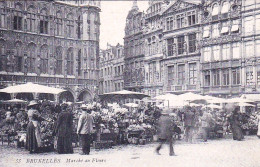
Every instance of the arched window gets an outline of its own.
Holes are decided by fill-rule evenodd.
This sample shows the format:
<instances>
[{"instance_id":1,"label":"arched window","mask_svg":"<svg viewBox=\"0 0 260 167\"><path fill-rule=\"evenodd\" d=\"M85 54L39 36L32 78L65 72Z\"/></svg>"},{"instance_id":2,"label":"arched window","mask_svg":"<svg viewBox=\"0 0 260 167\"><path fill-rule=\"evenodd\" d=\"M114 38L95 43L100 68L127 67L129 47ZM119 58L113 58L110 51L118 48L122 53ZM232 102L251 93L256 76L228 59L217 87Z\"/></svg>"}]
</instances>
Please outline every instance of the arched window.
<instances>
[{"instance_id":1,"label":"arched window","mask_svg":"<svg viewBox=\"0 0 260 167\"><path fill-rule=\"evenodd\" d=\"M228 13L229 9L229 4L226 0L226 2L224 2L222 6L221 13L222 14Z\"/></svg>"},{"instance_id":2,"label":"arched window","mask_svg":"<svg viewBox=\"0 0 260 167\"><path fill-rule=\"evenodd\" d=\"M37 48L36 44L32 43L31 42L28 46L27 53L28 54L27 57L28 55L27 60L28 58L26 65L27 63L28 72L34 73L35 72L35 68L36 52L36 46Z\"/></svg>"},{"instance_id":3,"label":"arched window","mask_svg":"<svg viewBox=\"0 0 260 167\"><path fill-rule=\"evenodd\" d=\"M15 45L15 54L14 52L15 60L15 66L14 70L17 72L22 72L23 56L22 44L21 42L17 42Z\"/></svg>"},{"instance_id":4,"label":"arched window","mask_svg":"<svg viewBox=\"0 0 260 167\"><path fill-rule=\"evenodd\" d=\"M81 25L81 20L80 16L78 16L77 27L77 35L79 40L81 37L81 27L80 29Z\"/></svg>"},{"instance_id":5,"label":"arched window","mask_svg":"<svg viewBox=\"0 0 260 167\"><path fill-rule=\"evenodd\" d=\"M43 45L40 49L40 53L41 61L40 65L41 73L47 74L48 72L48 60L49 58L48 49L47 45Z\"/></svg>"},{"instance_id":6,"label":"arched window","mask_svg":"<svg viewBox=\"0 0 260 167\"><path fill-rule=\"evenodd\" d=\"M218 4L214 4L212 10L212 16L215 16L219 14L219 8Z\"/></svg>"},{"instance_id":7,"label":"arched window","mask_svg":"<svg viewBox=\"0 0 260 167\"><path fill-rule=\"evenodd\" d=\"M15 8L13 20L13 29L16 30L21 30L23 29L22 24L23 26L23 17L22 10L23 10L22 8L22 4L18 2L18 3L15 4Z\"/></svg>"},{"instance_id":8,"label":"arched window","mask_svg":"<svg viewBox=\"0 0 260 167\"><path fill-rule=\"evenodd\" d=\"M67 15L67 31L68 37L73 38L74 36L74 25L73 16L71 13Z\"/></svg>"},{"instance_id":9,"label":"arched window","mask_svg":"<svg viewBox=\"0 0 260 167\"><path fill-rule=\"evenodd\" d=\"M59 11L57 12L56 23L56 35L58 36L62 36L63 27L62 26L62 15L61 11Z\"/></svg>"},{"instance_id":10,"label":"arched window","mask_svg":"<svg viewBox=\"0 0 260 167\"><path fill-rule=\"evenodd\" d=\"M73 75L74 60L73 59L73 48L69 48L71 49L68 49L67 54L67 74L69 75Z\"/></svg>"},{"instance_id":11,"label":"arched window","mask_svg":"<svg viewBox=\"0 0 260 167\"><path fill-rule=\"evenodd\" d=\"M32 6L29 6L27 10L28 14L27 15L27 31L32 32L36 32L37 29L36 24L36 12L35 7L31 5Z\"/></svg>"},{"instance_id":12,"label":"arched window","mask_svg":"<svg viewBox=\"0 0 260 167\"><path fill-rule=\"evenodd\" d=\"M55 70L56 74L62 74L62 65L63 61L62 54L62 47L57 47L56 50L56 69Z\"/></svg>"},{"instance_id":13,"label":"arched window","mask_svg":"<svg viewBox=\"0 0 260 167\"><path fill-rule=\"evenodd\" d=\"M78 76L82 75L81 74L81 50L79 50L78 53L78 63L77 61L78 65Z\"/></svg>"},{"instance_id":14,"label":"arched window","mask_svg":"<svg viewBox=\"0 0 260 167\"><path fill-rule=\"evenodd\" d=\"M40 13L41 13L40 20L40 33L44 34L48 34L48 29L49 25L48 22L49 24L48 17L48 13L46 8L43 8Z\"/></svg>"}]
</instances>

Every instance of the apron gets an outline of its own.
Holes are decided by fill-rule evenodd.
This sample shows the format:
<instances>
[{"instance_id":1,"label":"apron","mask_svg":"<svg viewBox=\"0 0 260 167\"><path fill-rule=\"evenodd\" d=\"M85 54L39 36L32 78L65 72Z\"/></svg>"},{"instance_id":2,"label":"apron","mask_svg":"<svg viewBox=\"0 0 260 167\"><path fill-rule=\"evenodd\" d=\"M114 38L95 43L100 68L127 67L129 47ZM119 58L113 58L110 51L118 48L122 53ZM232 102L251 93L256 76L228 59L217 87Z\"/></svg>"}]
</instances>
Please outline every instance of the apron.
<instances>
[{"instance_id":1,"label":"apron","mask_svg":"<svg viewBox=\"0 0 260 167\"><path fill-rule=\"evenodd\" d=\"M40 125L38 121L32 121L33 124L35 128L35 134L37 142L38 147L41 147L42 145L41 136L40 129Z\"/></svg>"}]
</instances>

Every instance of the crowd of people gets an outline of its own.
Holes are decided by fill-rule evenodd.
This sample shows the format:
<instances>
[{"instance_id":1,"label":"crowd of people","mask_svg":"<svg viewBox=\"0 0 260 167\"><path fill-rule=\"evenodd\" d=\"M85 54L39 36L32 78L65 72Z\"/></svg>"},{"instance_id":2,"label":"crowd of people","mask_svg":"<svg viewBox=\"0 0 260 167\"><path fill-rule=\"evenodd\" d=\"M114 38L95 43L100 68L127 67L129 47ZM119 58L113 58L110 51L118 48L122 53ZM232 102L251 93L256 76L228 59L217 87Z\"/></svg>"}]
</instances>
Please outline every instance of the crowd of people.
<instances>
[{"instance_id":1,"label":"crowd of people","mask_svg":"<svg viewBox=\"0 0 260 167\"><path fill-rule=\"evenodd\" d=\"M156 149L158 155L163 144L167 142L170 147L170 156L175 155L173 145L176 139L183 139L187 142L192 143L194 139L201 138L205 143L210 138L216 137L220 138L225 134L232 132L234 140L243 140L245 126L248 127L250 117L257 118L258 123L253 123L255 127L259 126L257 134L260 138L259 124L260 116L255 112L249 111L254 114L248 115L241 113L239 107L233 107L230 111L224 110L218 111L206 108L186 106L181 109L161 109L152 105L141 105L136 108L126 109L120 105L112 110L107 104L94 103L88 104L82 104L78 107L72 104L64 103L54 105L47 101L40 102L33 100L28 104L26 108L21 108L13 107L6 110L0 109L0 117L1 121L0 126L2 132L15 137L19 131L25 131L26 135L19 136L19 142L24 143L24 147L31 153L36 153L48 149L52 151L54 147L59 154L69 154L73 153L73 143L81 142L82 150L80 154L87 155L90 153L90 148L93 141L97 139L98 134L103 133L108 134L113 132L116 136L118 143L129 143L126 137L131 138L124 132L137 131L142 131L141 135L147 137L149 133L153 135L158 135L159 145Z\"/></svg>"}]
</instances>

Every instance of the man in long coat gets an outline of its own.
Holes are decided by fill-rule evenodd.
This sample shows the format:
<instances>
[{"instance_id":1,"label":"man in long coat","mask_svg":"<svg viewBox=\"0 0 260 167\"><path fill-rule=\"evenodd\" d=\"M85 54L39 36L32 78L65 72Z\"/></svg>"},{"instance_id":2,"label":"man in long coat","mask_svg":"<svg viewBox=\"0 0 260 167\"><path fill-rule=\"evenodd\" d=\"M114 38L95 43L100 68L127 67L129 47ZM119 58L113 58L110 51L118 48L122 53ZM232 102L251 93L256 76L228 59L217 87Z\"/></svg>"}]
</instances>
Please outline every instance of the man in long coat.
<instances>
[{"instance_id":1,"label":"man in long coat","mask_svg":"<svg viewBox=\"0 0 260 167\"><path fill-rule=\"evenodd\" d=\"M176 154L174 154L173 145L173 138L174 126L174 122L169 115L170 111L169 110L165 110L161 113L161 117L159 119L158 123L159 131L158 136L160 143L156 149L157 154L161 155L160 154L159 152L162 146L166 141L167 143L168 141L170 150L169 155L172 156Z\"/></svg>"},{"instance_id":2,"label":"man in long coat","mask_svg":"<svg viewBox=\"0 0 260 167\"><path fill-rule=\"evenodd\" d=\"M67 106L68 105L64 104L62 106L62 112L59 114L56 126L56 134L58 138L57 143L57 150L59 154L64 154L73 153L72 142L73 124L73 114L67 111Z\"/></svg>"},{"instance_id":3,"label":"man in long coat","mask_svg":"<svg viewBox=\"0 0 260 167\"><path fill-rule=\"evenodd\" d=\"M93 126L94 122L93 118L90 114L91 110L88 106L84 105L82 105L81 110L82 108L82 113L80 117L78 122L77 133L78 134L80 135L80 138L82 142L82 152L81 154L85 155L90 153L91 135L91 134L93 131Z\"/></svg>"}]
</instances>

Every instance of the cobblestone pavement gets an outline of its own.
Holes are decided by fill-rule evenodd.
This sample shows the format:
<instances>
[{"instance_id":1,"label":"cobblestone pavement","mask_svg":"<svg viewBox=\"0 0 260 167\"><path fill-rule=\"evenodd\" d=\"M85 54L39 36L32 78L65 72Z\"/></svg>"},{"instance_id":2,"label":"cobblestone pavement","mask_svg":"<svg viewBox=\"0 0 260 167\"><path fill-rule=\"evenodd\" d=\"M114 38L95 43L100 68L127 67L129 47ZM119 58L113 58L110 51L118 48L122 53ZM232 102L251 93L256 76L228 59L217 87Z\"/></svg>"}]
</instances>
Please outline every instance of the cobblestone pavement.
<instances>
[{"instance_id":1,"label":"cobblestone pavement","mask_svg":"<svg viewBox=\"0 0 260 167\"><path fill-rule=\"evenodd\" d=\"M177 142L174 148L177 156L170 157L168 154L168 147L165 145L161 151L161 155L156 155L154 151L156 143L144 145L132 145L116 146L111 149L101 150L91 150L91 155L79 155L79 149L74 149L74 154L59 155L53 152L49 153L34 154L30 154L23 149L17 149L13 147L4 146L0 146L1 151L0 154L0 167L11 167L9 166L22 167L52 167L56 166L61 167L72 167L77 166L89 167L93 166L124 167L132 166L151 167L168 167L166 166L183 167L260 167L260 139L254 136L246 136L244 141L234 141L230 139L211 140L205 143L201 142L197 142L193 144L189 144L182 142Z\"/></svg>"}]
</instances>

